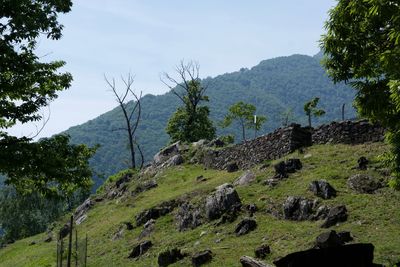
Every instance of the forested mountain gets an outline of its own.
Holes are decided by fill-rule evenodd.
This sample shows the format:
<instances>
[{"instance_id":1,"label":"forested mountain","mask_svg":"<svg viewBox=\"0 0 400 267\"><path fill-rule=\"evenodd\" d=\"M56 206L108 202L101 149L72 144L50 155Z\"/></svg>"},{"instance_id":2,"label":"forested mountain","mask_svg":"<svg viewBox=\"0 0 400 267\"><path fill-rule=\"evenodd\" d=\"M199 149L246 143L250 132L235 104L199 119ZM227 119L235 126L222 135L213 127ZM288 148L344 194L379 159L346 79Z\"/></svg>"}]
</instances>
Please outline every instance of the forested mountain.
<instances>
[{"instance_id":1,"label":"forested mountain","mask_svg":"<svg viewBox=\"0 0 400 267\"><path fill-rule=\"evenodd\" d=\"M320 97L320 106L325 109L326 115L315 121L316 124L341 118L341 104L346 103L346 118L355 117L355 112L352 106L354 91L348 86L341 84L335 86L326 75L324 70L320 64L320 54L313 57L302 55L295 55L265 60L251 69L243 68L236 72L223 74L213 78L209 77L203 80L204 84L208 86L207 91L210 101L211 117L216 126L226 113L229 106L239 101L250 103L257 107L257 114L268 116L268 121L258 133L260 135L269 132L282 125L282 113L289 108L293 108L293 117L291 121L306 124L306 117L303 110L304 103L314 97ZM71 136L72 142L91 145L100 144L101 146L91 162L96 174L96 188L105 177L127 167L129 157L127 143L127 137L124 131L114 131L116 129L124 126L120 109L118 107L86 123L70 128L65 132ZM144 152L146 161L150 161L153 155L169 142L169 138L165 131L166 123L179 104L178 99L170 91L168 93L161 95L147 95L142 98L142 119L137 132L139 142ZM234 127L223 129L217 127L218 134L235 134L237 142L241 138L239 129Z\"/></svg>"}]
</instances>

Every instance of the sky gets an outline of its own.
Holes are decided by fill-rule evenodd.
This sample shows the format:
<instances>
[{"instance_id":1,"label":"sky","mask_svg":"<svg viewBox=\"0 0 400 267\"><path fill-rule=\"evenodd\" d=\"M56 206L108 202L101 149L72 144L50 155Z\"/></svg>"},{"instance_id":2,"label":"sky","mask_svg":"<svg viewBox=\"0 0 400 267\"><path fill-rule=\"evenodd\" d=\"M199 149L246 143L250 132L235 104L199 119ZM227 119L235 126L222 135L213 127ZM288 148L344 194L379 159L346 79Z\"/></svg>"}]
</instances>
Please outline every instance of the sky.
<instances>
[{"instance_id":1,"label":"sky","mask_svg":"<svg viewBox=\"0 0 400 267\"><path fill-rule=\"evenodd\" d=\"M50 41L43 37L39 40L37 53L43 61L62 60L67 63L63 70L71 73L74 79L70 88L59 95L43 113L49 120L37 138L50 136L68 129L69 127L81 124L102 114L118 106L104 79L105 74L109 79L115 78L117 82L117 89L124 90L119 78L130 73L135 76L134 87L135 91L145 94L163 94L169 90L160 80L160 75L165 72L173 74L175 66L182 60L196 60L200 65L200 74L202 78L211 77L239 70L243 67L251 68L263 60L281 56L296 54L315 55L319 50L319 40L324 31L323 25L327 18L329 9L337 2L333 0L205 0L199 1L173 0L74 0L71 12L60 16L59 20L64 26L62 40ZM34 134L42 123L15 126L9 131L17 136Z\"/></svg>"}]
</instances>

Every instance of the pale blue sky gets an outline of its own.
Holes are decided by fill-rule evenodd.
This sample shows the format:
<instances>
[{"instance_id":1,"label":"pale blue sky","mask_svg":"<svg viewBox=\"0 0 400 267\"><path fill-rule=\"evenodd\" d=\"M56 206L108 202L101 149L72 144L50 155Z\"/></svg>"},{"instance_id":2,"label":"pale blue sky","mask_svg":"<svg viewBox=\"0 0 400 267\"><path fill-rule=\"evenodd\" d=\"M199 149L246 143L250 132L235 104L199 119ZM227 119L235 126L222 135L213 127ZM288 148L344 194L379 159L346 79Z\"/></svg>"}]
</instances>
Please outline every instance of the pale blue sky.
<instances>
[{"instance_id":1,"label":"pale blue sky","mask_svg":"<svg viewBox=\"0 0 400 267\"><path fill-rule=\"evenodd\" d=\"M42 39L38 51L39 55L44 55L43 60L61 59L67 62L65 70L72 73L74 80L70 89L62 93L51 105L51 118L40 136L48 136L85 122L113 108L116 104L103 79L103 75L116 78L131 71L135 76L134 88L144 93L161 94L168 90L159 80L160 73L167 72L172 73L175 65L182 59L193 59L199 61L201 68L201 77L214 76L228 72L236 71L242 67L251 67L266 59L294 54L314 55L319 51L318 43L328 11L337 2L333 0L213 0L191 1L173 0L76 0L71 12L59 18L65 26L62 40L52 42ZM11 131L16 134L29 134L35 128L17 127Z\"/></svg>"}]
</instances>

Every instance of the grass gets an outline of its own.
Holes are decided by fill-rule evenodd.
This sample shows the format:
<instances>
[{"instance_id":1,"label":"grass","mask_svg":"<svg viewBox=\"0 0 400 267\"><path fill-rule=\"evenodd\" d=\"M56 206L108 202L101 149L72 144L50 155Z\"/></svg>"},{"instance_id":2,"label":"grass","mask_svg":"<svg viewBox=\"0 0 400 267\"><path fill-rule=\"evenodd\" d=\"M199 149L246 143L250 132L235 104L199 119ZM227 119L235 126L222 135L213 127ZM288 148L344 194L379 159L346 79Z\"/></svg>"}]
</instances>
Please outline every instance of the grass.
<instances>
[{"instance_id":1,"label":"grass","mask_svg":"<svg viewBox=\"0 0 400 267\"><path fill-rule=\"evenodd\" d=\"M140 211L154 206L164 201L184 196L194 202L200 201L218 185L228 182L232 182L243 172L229 173L224 171L210 170L198 165L187 165L171 168L157 175L158 187L133 197L101 202L88 212L88 219L78 227L79 234L87 233L89 238L88 251L88 266L157 266L157 256L159 252L176 246L189 254L205 249L211 249L215 256L209 266L238 266L240 255L254 256L254 249L264 243L270 245L272 252L265 261L269 263L286 254L311 247L316 236L327 229L320 229L321 221L292 222L275 218L265 211L273 205L280 207L287 196L294 195L315 198L308 190L308 184L315 179L325 179L338 190L338 196L331 200L319 200L329 206L345 204L350 214L347 221L331 228L338 231L346 230L352 233L356 242L369 242L375 244L375 262L391 265L400 260L400 193L386 187L373 194L358 194L347 188L346 181L349 176L361 171L353 169L359 156L366 156L371 162L369 170L363 171L379 178L386 179L381 174L381 167L376 157L388 149L383 143L374 143L354 146L340 145L321 145L308 148L304 154L294 153L284 158L299 157L303 164L303 170L293 174L273 189L262 185L262 181L274 175L272 166L261 170L256 165L253 169L257 178L253 184L236 188L243 204L255 203L260 209L255 215L258 225L257 230L237 238L233 233L235 226L245 214L241 215L235 222L219 226L212 223L205 224L193 230L182 232L177 231L173 213L156 220L155 230L149 238L154 245L145 255L136 260L131 260L127 258L133 246L138 243L137 238L142 229L141 227L123 233L122 238L112 241L113 235L122 228L124 222L135 222L135 217ZM56 242L44 243L42 234L18 241L0 250L0 266L55 266ZM190 266L190 257L183 260L171 266ZM204 182L197 182L196 178L201 175L208 179ZM131 191L137 186L135 182L130 187ZM28 245L33 241L37 241L36 245Z\"/></svg>"}]
</instances>

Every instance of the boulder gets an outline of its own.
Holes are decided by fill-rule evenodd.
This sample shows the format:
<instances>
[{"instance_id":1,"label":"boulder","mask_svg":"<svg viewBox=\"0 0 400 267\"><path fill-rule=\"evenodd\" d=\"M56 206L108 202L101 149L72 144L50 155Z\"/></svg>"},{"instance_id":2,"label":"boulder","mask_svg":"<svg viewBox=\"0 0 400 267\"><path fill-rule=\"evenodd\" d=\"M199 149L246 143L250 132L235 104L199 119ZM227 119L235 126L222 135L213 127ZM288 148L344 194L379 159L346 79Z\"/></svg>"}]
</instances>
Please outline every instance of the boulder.
<instances>
[{"instance_id":1,"label":"boulder","mask_svg":"<svg viewBox=\"0 0 400 267\"><path fill-rule=\"evenodd\" d=\"M264 244L259 247L255 249L255 254L256 258L265 259L267 255L271 253L270 247L268 245Z\"/></svg>"},{"instance_id":2,"label":"boulder","mask_svg":"<svg viewBox=\"0 0 400 267\"><path fill-rule=\"evenodd\" d=\"M155 227L155 221L154 219L150 219L144 224L142 232L140 234L138 239L140 240L146 237L150 236L150 234L154 231Z\"/></svg>"},{"instance_id":3,"label":"boulder","mask_svg":"<svg viewBox=\"0 0 400 267\"><path fill-rule=\"evenodd\" d=\"M70 223L66 223L60 230L59 234L59 238L62 239L69 235L70 229Z\"/></svg>"},{"instance_id":4,"label":"boulder","mask_svg":"<svg viewBox=\"0 0 400 267\"><path fill-rule=\"evenodd\" d=\"M202 221L201 210L186 202L182 204L179 208L177 213L175 217L179 231L183 231L189 229L193 229L197 227L202 224Z\"/></svg>"},{"instance_id":5,"label":"boulder","mask_svg":"<svg viewBox=\"0 0 400 267\"><path fill-rule=\"evenodd\" d=\"M152 181L146 181L148 182L141 183L136 187L134 191L133 190L131 196L136 196L138 194L149 190L158 186L157 182L154 180L150 180Z\"/></svg>"},{"instance_id":6,"label":"boulder","mask_svg":"<svg viewBox=\"0 0 400 267\"><path fill-rule=\"evenodd\" d=\"M152 246L153 245L151 241L147 240L140 243L135 246L134 247L128 257L129 258L136 258L146 253Z\"/></svg>"},{"instance_id":7,"label":"boulder","mask_svg":"<svg viewBox=\"0 0 400 267\"><path fill-rule=\"evenodd\" d=\"M321 233L316 239L314 248L320 248L335 247L343 245L344 243L336 232L332 230L332 231Z\"/></svg>"},{"instance_id":8,"label":"boulder","mask_svg":"<svg viewBox=\"0 0 400 267\"><path fill-rule=\"evenodd\" d=\"M347 243L353 241L353 238L350 232L346 231L340 231L342 232L338 232L337 234L339 238L343 243Z\"/></svg>"},{"instance_id":9,"label":"boulder","mask_svg":"<svg viewBox=\"0 0 400 267\"><path fill-rule=\"evenodd\" d=\"M256 177L255 177L254 173L250 171L246 171L245 173L236 180L234 181L233 185L236 186L240 185L245 186L243 185L248 185L254 181Z\"/></svg>"},{"instance_id":10,"label":"boulder","mask_svg":"<svg viewBox=\"0 0 400 267\"><path fill-rule=\"evenodd\" d=\"M330 247L319 249L313 249L292 253L274 262L277 267L305 267L303 266L312 267L322 267L320 266L329 267L370 267L375 266L373 263L373 256L374 246L371 244L351 244L340 246Z\"/></svg>"},{"instance_id":11,"label":"boulder","mask_svg":"<svg viewBox=\"0 0 400 267\"><path fill-rule=\"evenodd\" d=\"M249 217L253 217L254 213L257 212L258 208L256 205L257 204L252 203L254 204L249 204L245 206L245 210L249 213Z\"/></svg>"},{"instance_id":12,"label":"boulder","mask_svg":"<svg viewBox=\"0 0 400 267\"><path fill-rule=\"evenodd\" d=\"M288 173L293 173L297 171L298 170L302 169L302 164L300 160L301 159L289 159L285 161L282 161L274 165L275 173L275 178L286 178L288 177Z\"/></svg>"},{"instance_id":13,"label":"boulder","mask_svg":"<svg viewBox=\"0 0 400 267\"><path fill-rule=\"evenodd\" d=\"M340 205L330 209L330 210L325 221L321 226L323 228L328 228L338 223L338 222L342 222L346 221L348 216L346 207L344 205Z\"/></svg>"},{"instance_id":14,"label":"boulder","mask_svg":"<svg viewBox=\"0 0 400 267\"><path fill-rule=\"evenodd\" d=\"M226 183L217 187L215 192L206 197L205 211L207 219L212 220L220 218L222 214L228 211L233 207L241 204L241 202L238 194L234 188L231 184Z\"/></svg>"},{"instance_id":15,"label":"boulder","mask_svg":"<svg viewBox=\"0 0 400 267\"><path fill-rule=\"evenodd\" d=\"M358 169L361 170L366 170L368 167L369 162L367 158L363 156L359 158L357 162L358 164Z\"/></svg>"},{"instance_id":16,"label":"boulder","mask_svg":"<svg viewBox=\"0 0 400 267\"><path fill-rule=\"evenodd\" d=\"M161 267L167 266L176 262L184 258L185 254L184 256L179 249L175 248L171 250L162 251L164 252L159 253L158 258L158 265Z\"/></svg>"},{"instance_id":17,"label":"boulder","mask_svg":"<svg viewBox=\"0 0 400 267\"><path fill-rule=\"evenodd\" d=\"M131 222L124 222L125 225L127 230L133 230L134 228Z\"/></svg>"},{"instance_id":18,"label":"boulder","mask_svg":"<svg viewBox=\"0 0 400 267\"><path fill-rule=\"evenodd\" d=\"M348 178L347 183L348 187L357 192L362 193L373 193L378 189L382 187L382 184L374 178L373 177L366 174L356 174Z\"/></svg>"},{"instance_id":19,"label":"boulder","mask_svg":"<svg viewBox=\"0 0 400 267\"><path fill-rule=\"evenodd\" d=\"M171 201L168 201L164 202L157 206L143 211L136 216L136 226L139 226L144 224L151 219L156 219L169 213L179 204L174 200Z\"/></svg>"},{"instance_id":20,"label":"boulder","mask_svg":"<svg viewBox=\"0 0 400 267\"><path fill-rule=\"evenodd\" d=\"M239 170L239 168L236 162L230 162L232 163L228 163L225 168L226 168L227 172L235 172Z\"/></svg>"},{"instance_id":21,"label":"boulder","mask_svg":"<svg viewBox=\"0 0 400 267\"><path fill-rule=\"evenodd\" d=\"M225 146L225 142L219 138L215 138L217 139L214 139L211 141L210 142L208 145L208 146L213 147L221 147Z\"/></svg>"},{"instance_id":22,"label":"boulder","mask_svg":"<svg viewBox=\"0 0 400 267\"><path fill-rule=\"evenodd\" d=\"M250 232L251 231L255 230L257 226L257 222L253 219L249 218L246 218L239 222L240 223L236 226L235 231L236 235L239 236L244 235Z\"/></svg>"},{"instance_id":23,"label":"boulder","mask_svg":"<svg viewBox=\"0 0 400 267\"><path fill-rule=\"evenodd\" d=\"M240 262L242 265L242 267L272 267L260 261L258 261L248 256L243 256L240 258Z\"/></svg>"},{"instance_id":24,"label":"boulder","mask_svg":"<svg viewBox=\"0 0 400 267\"><path fill-rule=\"evenodd\" d=\"M314 194L315 195L324 199L329 199L335 197L337 192L336 191L327 181L323 180L318 180L320 181L312 181L309 186L310 192L311 190Z\"/></svg>"},{"instance_id":25,"label":"boulder","mask_svg":"<svg viewBox=\"0 0 400 267\"><path fill-rule=\"evenodd\" d=\"M322 205L318 207L316 211L312 217L313 220L319 220L326 219L327 215L328 216L330 209L329 207L325 205Z\"/></svg>"},{"instance_id":26,"label":"boulder","mask_svg":"<svg viewBox=\"0 0 400 267\"><path fill-rule=\"evenodd\" d=\"M211 261L213 256L211 250L205 250L194 254L192 257L192 265L196 267L199 266L200 266Z\"/></svg>"},{"instance_id":27,"label":"boulder","mask_svg":"<svg viewBox=\"0 0 400 267\"><path fill-rule=\"evenodd\" d=\"M311 200L306 199L302 197L299 197L289 196L283 205L283 208L284 218L290 220L296 220L298 221L311 219L313 214L313 210L316 206L316 202Z\"/></svg>"}]
</instances>

